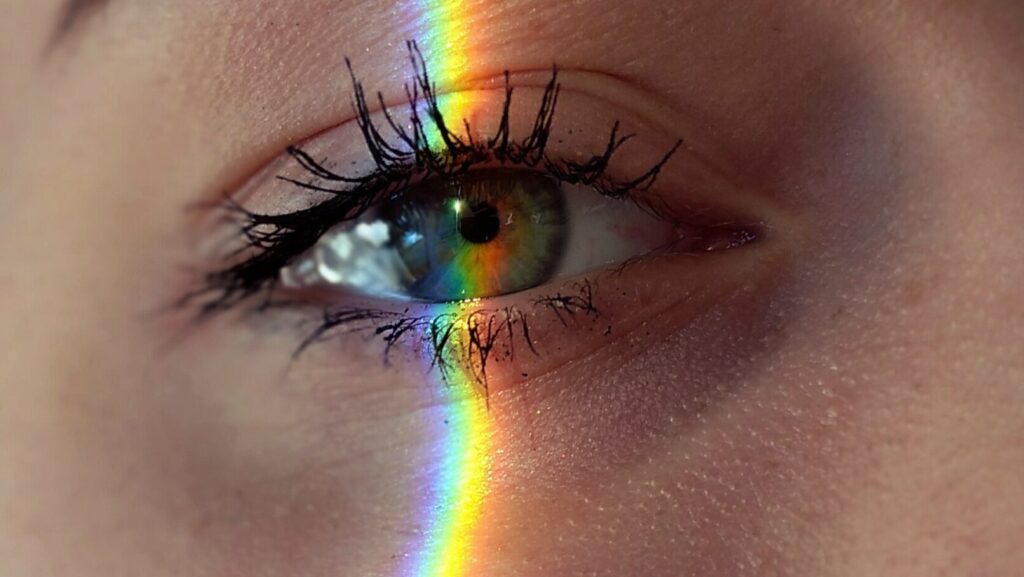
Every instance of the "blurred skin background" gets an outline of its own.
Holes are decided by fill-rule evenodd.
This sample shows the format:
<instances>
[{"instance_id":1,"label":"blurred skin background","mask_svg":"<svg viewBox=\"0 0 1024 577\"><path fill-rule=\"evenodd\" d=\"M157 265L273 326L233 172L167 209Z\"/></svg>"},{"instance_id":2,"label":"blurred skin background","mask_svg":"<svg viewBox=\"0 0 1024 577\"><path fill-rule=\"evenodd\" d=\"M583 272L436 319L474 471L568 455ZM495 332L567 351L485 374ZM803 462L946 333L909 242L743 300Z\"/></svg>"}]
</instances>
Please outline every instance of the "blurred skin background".
<instances>
[{"instance_id":1,"label":"blurred skin background","mask_svg":"<svg viewBox=\"0 0 1024 577\"><path fill-rule=\"evenodd\" d=\"M474 48L464 78L492 78L507 70L528 85L557 61L569 94L558 113L598 132L620 116L638 115L685 140L751 194L727 202L772 223L770 240L693 264L681 282L677 268L656 264L630 280L630 291L687 281L708 298L698 304L676 303L659 321L631 308L609 313L637 330L596 350L582 330L562 366L491 395L488 410L494 452L482 513L462 537L468 544L463 567L436 574L490 576L639 575L1024 576L1024 190L1024 4L1012 0L968 2L597 1L466 1L453 8ZM6 577L147 575L275 576L402 575L421 525L414 505L434 464L428 455L441 405L423 405L416 371L383 367L379 349L322 345L295 363L291 354L303 337L288 322L231 312L195 325L195 310L171 307L209 267L210 216L195 208L243 184L287 147L352 119L347 55L367 88L399 96L409 74L405 41L423 35L424 2L239 0L157 2L4 0L0 22L0 434L0 574ZM584 100L609 113L592 119Z\"/></svg>"}]
</instances>

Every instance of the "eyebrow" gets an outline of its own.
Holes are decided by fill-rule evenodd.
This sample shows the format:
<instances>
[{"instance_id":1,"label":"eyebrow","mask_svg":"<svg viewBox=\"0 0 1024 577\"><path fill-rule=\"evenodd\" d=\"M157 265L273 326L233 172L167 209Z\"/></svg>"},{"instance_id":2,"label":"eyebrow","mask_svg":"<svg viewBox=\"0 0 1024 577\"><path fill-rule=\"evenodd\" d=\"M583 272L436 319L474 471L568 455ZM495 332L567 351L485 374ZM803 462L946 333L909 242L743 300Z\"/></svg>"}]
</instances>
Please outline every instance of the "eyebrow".
<instances>
[{"instance_id":1,"label":"eyebrow","mask_svg":"<svg viewBox=\"0 0 1024 577\"><path fill-rule=\"evenodd\" d=\"M50 44L51 48L62 42L91 15L95 13L98 9L107 4L109 0L66 0L60 10L56 26Z\"/></svg>"}]
</instances>

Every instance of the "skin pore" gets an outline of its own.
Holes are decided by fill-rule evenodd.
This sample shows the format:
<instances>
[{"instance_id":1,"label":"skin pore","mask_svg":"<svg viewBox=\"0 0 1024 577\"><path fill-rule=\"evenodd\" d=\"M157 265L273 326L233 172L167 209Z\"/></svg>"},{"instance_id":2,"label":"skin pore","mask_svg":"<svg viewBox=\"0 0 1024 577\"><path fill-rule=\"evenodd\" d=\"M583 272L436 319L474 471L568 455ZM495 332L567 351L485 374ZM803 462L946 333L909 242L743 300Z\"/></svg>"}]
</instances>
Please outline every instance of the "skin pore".
<instances>
[{"instance_id":1,"label":"skin pore","mask_svg":"<svg viewBox=\"0 0 1024 577\"><path fill-rule=\"evenodd\" d=\"M529 86L556 61L579 96L568 96L558 113L597 133L627 115L649 119L656 132L678 134L744 192L714 202L741 205L771 225L766 242L675 268L653 261L629 290L702 294L676 304L659 320L624 305L609 314L632 328L596 350L587 331L561 337L572 360L489 398L496 450L485 510L472 531L471 575L540 577L568 575L780 575L859 576L1010 575L1024 562L1024 300L1023 221L1024 83L1024 9L1019 2L913 3L741 1L546 2L463 2L475 49L469 68L473 79L495 78L508 68ZM418 34L415 2L243 1L116 2L91 8L57 44L49 44L61 15L57 1L10 0L0 23L0 193L3 199L0 286L0 575L311 575L398 575L424 481L436 465L427 449L445 399L424 395L425 379L401 360L387 369L374 342L324 343L296 362L291 355L302 338L289 314L253 317L236 310L196 326L193 311L167 307L192 287L211 250L210 215L193 207L237 188L289 146L352 119L348 55L367 89L400 97L409 72L405 41ZM580 111L613 109L598 119Z\"/></svg>"}]
</instances>

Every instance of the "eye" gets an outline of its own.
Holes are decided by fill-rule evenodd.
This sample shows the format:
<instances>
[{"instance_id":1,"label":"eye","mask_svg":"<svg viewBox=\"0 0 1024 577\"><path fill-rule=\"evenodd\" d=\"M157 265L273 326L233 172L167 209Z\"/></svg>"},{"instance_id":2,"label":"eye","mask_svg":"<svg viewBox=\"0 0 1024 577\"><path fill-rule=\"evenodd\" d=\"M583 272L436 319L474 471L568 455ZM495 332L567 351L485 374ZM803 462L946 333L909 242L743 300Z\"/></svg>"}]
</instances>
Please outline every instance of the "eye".
<instances>
[{"instance_id":1,"label":"eye","mask_svg":"<svg viewBox=\"0 0 1024 577\"><path fill-rule=\"evenodd\" d=\"M356 292L367 296L440 302L476 299L512 294L649 252L676 239L678 228L641 210L633 203L601 198L586 186L563 185L547 175L529 170L498 168L427 180L410 187L400 198L392 199L371 208L356 220L330 229L311 250L281 272L284 286L292 288L327 287Z\"/></svg>"},{"instance_id":2,"label":"eye","mask_svg":"<svg viewBox=\"0 0 1024 577\"><path fill-rule=\"evenodd\" d=\"M222 263L191 298L205 298L201 308L207 315L255 299L258 313L283 308L316 312L298 348L355 333L372 336L362 343L384 342L385 359L400 344L411 368L424 356L443 374L456 370L491 391L558 368L657 318L667 326L695 314L745 281L742 269L760 275L758 258L711 258L760 238L759 219L748 210L758 199L729 182L698 149L683 148L679 137L657 129L639 137L640 131L674 124L631 113L631 100L614 101L589 94L594 85L582 79L578 90L562 95L556 72L543 84L512 88L506 72L504 86L437 95L417 52L413 51L415 75L404 104L390 104L378 93L375 112L355 76L355 118L289 149L231 195L225 206L239 219Z\"/></svg>"}]
</instances>

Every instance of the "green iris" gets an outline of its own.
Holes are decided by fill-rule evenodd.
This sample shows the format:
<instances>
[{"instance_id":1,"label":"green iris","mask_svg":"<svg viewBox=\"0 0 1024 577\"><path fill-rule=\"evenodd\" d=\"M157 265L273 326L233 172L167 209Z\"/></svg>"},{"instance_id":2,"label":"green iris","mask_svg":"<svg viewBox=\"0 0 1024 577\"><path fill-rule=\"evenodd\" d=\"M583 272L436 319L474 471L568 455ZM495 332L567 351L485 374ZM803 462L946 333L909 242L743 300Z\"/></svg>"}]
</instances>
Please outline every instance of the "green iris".
<instances>
[{"instance_id":1,"label":"green iris","mask_svg":"<svg viewBox=\"0 0 1024 577\"><path fill-rule=\"evenodd\" d=\"M509 169L490 169L450 178L425 181L406 194L401 201L382 207L382 216L390 225L395 249L414 280L408 290L408 297L439 302L488 297L521 291L545 283L557 272L565 246L569 227L564 197L557 182L537 172Z\"/></svg>"}]
</instances>

